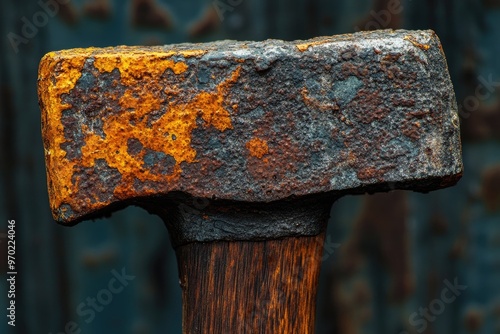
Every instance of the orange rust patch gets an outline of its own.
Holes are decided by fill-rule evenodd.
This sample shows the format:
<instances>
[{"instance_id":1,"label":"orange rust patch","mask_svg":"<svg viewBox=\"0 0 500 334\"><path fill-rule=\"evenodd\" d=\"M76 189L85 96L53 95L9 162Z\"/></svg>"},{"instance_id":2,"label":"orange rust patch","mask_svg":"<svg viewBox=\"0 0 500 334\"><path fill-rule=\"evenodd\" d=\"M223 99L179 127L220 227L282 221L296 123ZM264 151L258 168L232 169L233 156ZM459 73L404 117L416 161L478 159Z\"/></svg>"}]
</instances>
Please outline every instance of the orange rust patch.
<instances>
[{"instance_id":1,"label":"orange rust patch","mask_svg":"<svg viewBox=\"0 0 500 334\"><path fill-rule=\"evenodd\" d=\"M410 42L415 46L425 51L429 50L431 45L425 44L420 43L414 39L415 38L409 35L408 35L404 37L404 39L409 41Z\"/></svg>"},{"instance_id":2,"label":"orange rust patch","mask_svg":"<svg viewBox=\"0 0 500 334\"><path fill-rule=\"evenodd\" d=\"M251 156L256 157L260 159L266 154L268 154L269 150L268 145L266 141L258 138L254 138L247 142L246 145L247 150L248 149Z\"/></svg>"},{"instance_id":3,"label":"orange rust patch","mask_svg":"<svg viewBox=\"0 0 500 334\"><path fill-rule=\"evenodd\" d=\"M313 41L296 45L297 49L301 52L307 51L309 47L312 47L324 44L331 41L330 39L323 39L321 40Z\"/></svg>"},{"instance_id":4,"label":"orange rust patch","mask_svg":"<svg viewBox=\"0 0 500 334\"><path fill-rule=\"evenodd\" d=\"M121 81L125 85L130 86L137 83L146 69L147 73L153 78L158 78L166 69L170 69L177 75L186 71L188 67L184 62L175 62L167 56L161 54L153 55L149 54L146 56L140 53L136 54L131 54L125 57L121 54L112 53L114 54L104 54L96 55L94 61L94 66L101 72L112 72L116 67L120 72ZM154 56L153 61L149 58ZM144 66L153 65L149 67Z\"/></svg>"},{"instance_id":5,"label":"orange rust patch","mask_svg":"<svg viewBox=\"0 0 500 334\"><path fill-rule=\"evenodd\" d=\"M115 197L124 198L134 191L133 186L135 180L169 183L178 179L181 174L181 163L195 163L196 152L191 145L191 133L197 127L196 120L200 116L204 121L206 127L212 126L221 132L233 128L229 112L225 108L225 97L230 87L239 77L240 68L236 69L226 80L219 84L214 92L201 92L189 99L183 99L182 103L170 103L166 112L158 119L148 124L146 115L160 109L165 102L160 93L166 91L176 94L182 94L174 87L165 87L160 84L160 77L168 68L176 75L182 74L188 69L188 65L181 61L176 62L170 58L173 52L140 52L108 53L100 49L80 49L72 53L67 51L47 54L41 61L39 72L39 85L43 132L48 178L49 195L52 209L57 210L63 203L82 204L75 203L75 195L79 189L80 179L72 180L76 168L92 168L96 160L104 159L110 168L117 169L123 178L114 192ZM82 68L89 57L94 57L94 66L101 72L110 72L117 68L120 72L121 84L127 87L122 97L111 91L107 99L118 100L123 112L103 118L104 139L82 124L81 130L85 137L85 145L81 148L82 158L77 160L68 160L61 144L65 143L64 127L61 121L63 111L73 107L62 102L63 95L69 93L75 86L82 73ZM130 138L140 141L144 148L163 153L176 159L173 173L169 175L156 174L143 167L145 150L133 156L129 154L127 142ZM95 199L85 199L87 207L100 207L99 202ZM200 52L189 51L187 55L199 55Z\"/></svg>"},{"instance_id":6,"label":"orange rust patch","mask_svg":"<svg viewBox=\"0 0 500 334\"><path fill-rule=\"evenodd\" d=\"M74 191L71 185L71 180L72 170L66 167L64 157L66 153L60 149L61 144L65 142L64 133L64 128L61 122L62 111L72 106L62 102L62 95L69 93L81 76L81 70L88 56L89 56L93 50L89 49L86 53L82 52L77 56L69 58L65 61L61 62L61 55L52 52L44 56L40 63L38 83L39 99L42 111L42 127L47 173L47 181L48 185L50 202L53 209L59 207L63 200L59 196L69 199L72 195ZM69 180L69 183L58 182L57 179ZM55 79L56 67L61 74ZM52 171L58 171L53 180L52 175Z\"/></svg>"}]
</instances>

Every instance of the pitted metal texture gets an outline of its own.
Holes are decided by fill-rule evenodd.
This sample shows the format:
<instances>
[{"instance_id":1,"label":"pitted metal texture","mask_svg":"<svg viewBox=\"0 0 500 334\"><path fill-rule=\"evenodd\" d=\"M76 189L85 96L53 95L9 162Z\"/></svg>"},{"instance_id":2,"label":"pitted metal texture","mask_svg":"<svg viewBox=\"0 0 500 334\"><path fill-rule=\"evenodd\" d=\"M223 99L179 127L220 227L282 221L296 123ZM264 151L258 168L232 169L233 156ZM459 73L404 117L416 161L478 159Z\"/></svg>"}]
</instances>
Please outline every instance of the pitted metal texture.
<instances>
[{"instance_id":1,"label":"pitted metal texture","mask_svg":"<svg viewBox=\"0 0 500 334\"><path fill-rule=\"evenodd\" d=\"M202 198L261 203L321 193L336 195L398 188L426 191L452 185L461 177L462 167L457 106L444 55L438 38L433 31L386 30L290 42L271 40L260 42L223 41L205 44L184 44L155 47L126 47L75 49L49 53L41 60L38 84L50 200L55 220L64 223L73 223L140 198L164 196L176 191Z\"/></svg>"}]
</instances>

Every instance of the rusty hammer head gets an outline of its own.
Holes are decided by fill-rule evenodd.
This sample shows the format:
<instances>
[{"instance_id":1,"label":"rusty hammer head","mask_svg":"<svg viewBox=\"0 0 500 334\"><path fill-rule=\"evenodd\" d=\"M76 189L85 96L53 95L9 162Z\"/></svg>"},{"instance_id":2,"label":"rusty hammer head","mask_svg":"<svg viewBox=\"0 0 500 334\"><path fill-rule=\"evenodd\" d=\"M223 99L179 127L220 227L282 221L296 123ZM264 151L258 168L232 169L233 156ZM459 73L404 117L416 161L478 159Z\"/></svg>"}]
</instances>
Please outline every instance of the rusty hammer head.
<instances>
[{"instance_id":1,"label":"rusty hammer head","mask_svg":"<svg viewBox=\"0 0 500 334\"><path fill-rule=\"evenodd\" d=\"M443 51L437 36L431 31L381 31L290 42L271 40L263 42L242 42L226 41L204 44L184 44L155 47L124 47L77 49L49 53L41 60L38 85L50 201L53 214L58 222L71 224L131 204L143 202L145 198L158 198L182 193L199 198L264 203L316 194L339 196L344 194L404 189L427 191L452 185L459 179L462 169L457 106Z\"/></svg>"}]
</instances>

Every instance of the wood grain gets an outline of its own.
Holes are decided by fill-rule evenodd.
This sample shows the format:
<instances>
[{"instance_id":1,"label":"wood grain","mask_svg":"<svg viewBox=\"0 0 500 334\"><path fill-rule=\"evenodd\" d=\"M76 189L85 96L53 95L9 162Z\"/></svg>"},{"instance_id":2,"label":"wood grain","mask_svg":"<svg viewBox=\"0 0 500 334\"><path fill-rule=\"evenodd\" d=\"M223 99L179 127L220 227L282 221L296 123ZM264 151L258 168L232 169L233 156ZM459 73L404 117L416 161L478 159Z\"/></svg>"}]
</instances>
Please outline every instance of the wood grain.
<instances>
[{"instance_id":1,"label":"wood grain","mask_svg":"<svg viewBox=\"0 0 500 334\"><path fill-rule=\"evenodd\" d=\"M316 294L322 254L324 237L324 233L313 237L297 237L265 241L237 241L227 242L193 243L182 246L177 249L180 279L183 295L183 333L188 334L201 333L206 334L215 333L219 334L230 333L314 333L314 325L316 305Z\"/></svg>"}]
</instances>

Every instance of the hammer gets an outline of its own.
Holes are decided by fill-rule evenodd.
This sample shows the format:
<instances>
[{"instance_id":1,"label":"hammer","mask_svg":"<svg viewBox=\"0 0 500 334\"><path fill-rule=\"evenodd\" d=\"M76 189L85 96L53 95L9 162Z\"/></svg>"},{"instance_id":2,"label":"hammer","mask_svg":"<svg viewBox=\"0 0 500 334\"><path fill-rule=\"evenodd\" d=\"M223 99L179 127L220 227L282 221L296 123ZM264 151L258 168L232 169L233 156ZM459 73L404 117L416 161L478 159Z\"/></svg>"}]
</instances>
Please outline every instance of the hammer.
<instances>
[{"instance_id":1,"label":"hammer","mask_svg":"<svg viewBox=\"0 0 500 334\"><path fill-rule=\"evenodd\" d=\"M441 43L433 31L386 30L289 42L274 40L259 42L221 41L203 44L182 44L154 47L120 47L75 49L48 53L40 62L38 85L50 204L56 222L69 225L107 215L128 205L137 205L161 217L167 226L176 252L183 299L183 333L313 333L316 293L326 227L332 203L342 195L403 189L425 192L454 185L462 175L461 149L456 101Z\"/></svg>"}]
</instances>

